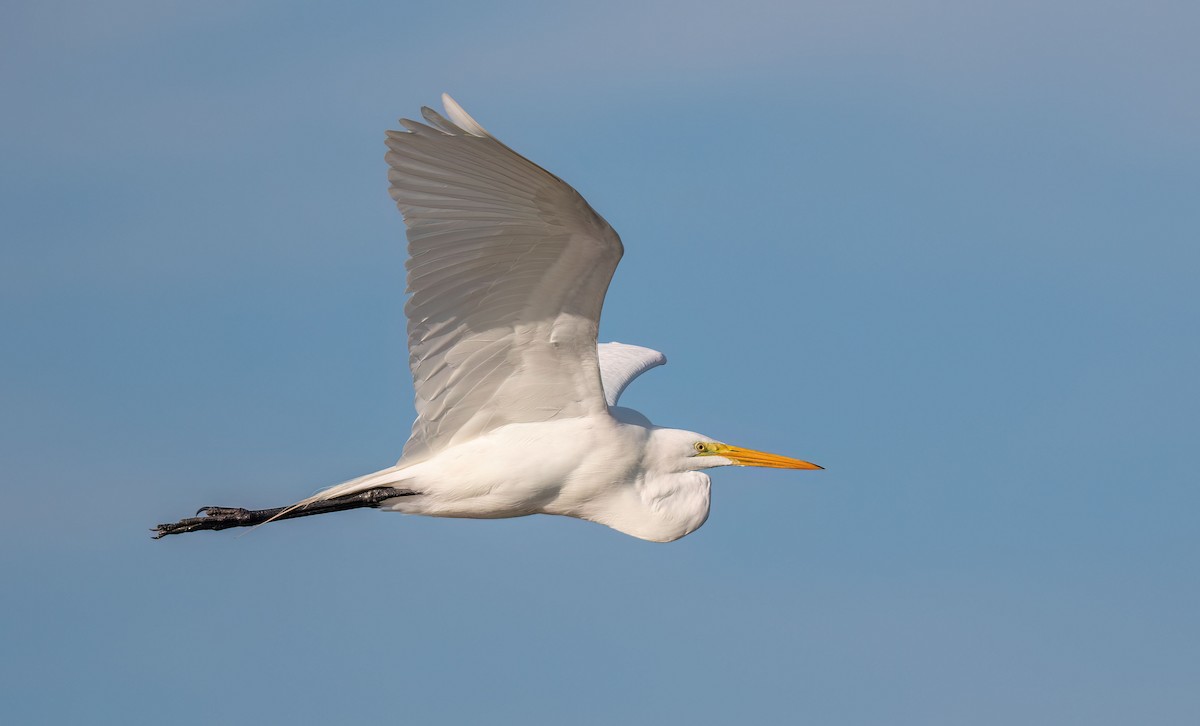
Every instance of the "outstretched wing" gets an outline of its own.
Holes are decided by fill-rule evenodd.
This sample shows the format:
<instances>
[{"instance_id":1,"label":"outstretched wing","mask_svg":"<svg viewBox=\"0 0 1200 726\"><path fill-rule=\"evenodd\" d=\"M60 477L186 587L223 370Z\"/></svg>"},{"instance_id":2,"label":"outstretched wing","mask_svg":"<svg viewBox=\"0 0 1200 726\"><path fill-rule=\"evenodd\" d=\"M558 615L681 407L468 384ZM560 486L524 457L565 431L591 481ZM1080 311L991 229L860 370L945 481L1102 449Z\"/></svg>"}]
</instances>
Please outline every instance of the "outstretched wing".
<instances>
[{"instance_id":1,"label":"outstretched wing","mask_svg":"<svg viewBox=\"0 0 1200 726\"><path fill-rule=\"evenodd\" d=\"M407 318L417 418L403 458L421 458L509 423L546 421L607 411L599 372L596 338L603 299L623 250L618 235L572 187L493 138L446 94L442 98L450 121L428 108L421 109L425 124L401 119L406 131L387 132L390 192L404 216L409 241Z\"/></svg>"},{"instance_id":2,"label":"outstretched wing","mask_svg":"<svg viewBox=\"0 0 1200 726\"><path fill-rule=\"evenodd\" d=\"M615 406L626 387L637 377L649 369L666 364L667 360L664 354L648 348L614 342L598 344L599 364L605 398L608 406Z\"/></svg>"}]
</instances>

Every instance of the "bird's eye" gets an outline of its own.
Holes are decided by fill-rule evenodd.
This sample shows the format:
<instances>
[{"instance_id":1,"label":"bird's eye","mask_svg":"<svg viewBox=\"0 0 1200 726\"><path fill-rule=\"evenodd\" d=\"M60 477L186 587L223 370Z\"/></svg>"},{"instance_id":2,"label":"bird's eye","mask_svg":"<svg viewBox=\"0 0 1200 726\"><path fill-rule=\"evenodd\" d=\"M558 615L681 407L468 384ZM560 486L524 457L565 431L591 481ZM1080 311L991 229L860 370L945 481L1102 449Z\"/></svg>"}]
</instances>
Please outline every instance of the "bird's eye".
<instances>
[{"instance_id":1,"label":"bird's eye","mask_svg":"<svg viewBox=\"0 0 1200 726\"><path fill-rule=\"evenodd\" d=\"M697 442L694 447L697 452L701 453L705 452L706 448L705 444L701 442Z\"/></svg>"}]
</instances>

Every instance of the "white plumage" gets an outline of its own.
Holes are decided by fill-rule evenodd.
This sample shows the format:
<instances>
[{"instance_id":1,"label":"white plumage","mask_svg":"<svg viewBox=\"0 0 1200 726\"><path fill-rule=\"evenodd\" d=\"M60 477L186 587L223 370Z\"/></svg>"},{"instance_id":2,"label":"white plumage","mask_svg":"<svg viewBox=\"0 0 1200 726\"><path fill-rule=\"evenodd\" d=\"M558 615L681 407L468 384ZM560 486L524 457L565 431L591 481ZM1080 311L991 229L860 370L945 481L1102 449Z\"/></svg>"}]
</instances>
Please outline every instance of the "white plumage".
<instances>
[{"instance_id":1,"label":"white plumage","mask_svg":"<svg viewBox=\"0 0 1200 726\"><path fill-rule=\"evenodd\" d=\"M599 366L606 404L610 407L616 406L621 395L629 384L637 377L652 368L666 364L667 360L664 354L648 348L614 342L598 344Z\"/></svg>"},{"instance_id":2,"label":"white plumage","mask_svg":"<svg viewBox=\"0 0 1200 726\"><path fill-rule=\"evenodd\" d=\"M387 133L390 190L407 223L409 243L407 316L411 369L413 373L417 418L403 456L413 462L506 425L549 421L604 413L596 349L597 326L605 292L622 252L621 242L610 226L570 187L491 137L452 101L445 102L450 114L470 132L427 108L421 110L430 126L402 119L406 132Z\"/></svg>"},{"instance_id":3,"label":"white plumage","mask_svg":"<svg viewBox=\"0 0 1200 726\"><path fill-rule=\"evenodd\" d=\"M407 513L449 517L498 518L542 513L564 515L598 522L645 540L670 541L694 531L708 518L710 481L704 469L730 465L817 469L808 462L731 446L694 432L656 427L642 414L616 404L634 377L667 361L657 350L616 343L596 344L602 303L623 248L616 233L573 188L495 139L448 96L442 95L448 118L423 107L424 123L401 119L405 131L387 132L390 191L405 219L408 237L408 339L417 418L397 465L330 488L283 511L205 508L206 517L158 526L158 535L221 528L365 505ZM386 500L350 503L354 496L375 492Z\"/></svg>"}]
</instances>

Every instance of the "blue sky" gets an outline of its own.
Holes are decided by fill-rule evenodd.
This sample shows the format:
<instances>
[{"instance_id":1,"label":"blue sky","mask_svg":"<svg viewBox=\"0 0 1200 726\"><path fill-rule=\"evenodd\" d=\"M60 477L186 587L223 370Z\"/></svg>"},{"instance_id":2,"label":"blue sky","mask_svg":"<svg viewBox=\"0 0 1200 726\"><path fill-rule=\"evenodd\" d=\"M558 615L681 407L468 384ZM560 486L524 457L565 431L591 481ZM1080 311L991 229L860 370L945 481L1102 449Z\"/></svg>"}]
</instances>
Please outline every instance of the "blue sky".
<instances>
[{"instance_id":1,"label":"blue sky","mask_svg":"<svg viewBox=\"0 0 1200 726\"><path fill-rule=\"evenodd\" d=\"M622 723L1185 724L1200 718L1200 593L1195 458L1200 406L1200 203L1200 14L1187 3L683 2L592 4L46 2L0 9L0 230L0 313L6 341L0 399L5 504L0 513L3 642L0 718L7 722L327 722ZM574 184L623 236L627 252L607 302L601 337L657 347L672 359L625 394L655 421L825 464L819 475L742 469L715 472L713 515L700 531L672 545L651 545L587 523L545 517L493 522L430 520L364 512L152 542L147 528L209 504L277 506L397 458L413 414L403 338L403 224L386 194L383 131L448 90L497 137Z\"/></svg>"}]
</instances>

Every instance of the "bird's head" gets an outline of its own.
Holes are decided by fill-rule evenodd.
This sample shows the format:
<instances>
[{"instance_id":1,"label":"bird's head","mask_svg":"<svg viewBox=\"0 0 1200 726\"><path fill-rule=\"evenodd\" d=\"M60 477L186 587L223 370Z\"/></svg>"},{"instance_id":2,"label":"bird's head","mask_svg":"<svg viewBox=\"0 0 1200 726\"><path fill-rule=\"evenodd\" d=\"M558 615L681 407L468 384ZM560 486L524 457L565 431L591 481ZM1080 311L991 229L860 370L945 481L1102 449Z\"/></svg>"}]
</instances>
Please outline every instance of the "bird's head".
<instances>
[{"instance_id":1,"label":"bird's head","mask_svg":"<svg viewBox=\"0 0 1200 726\"><path fill-rule=\"evenodd\" d=\"M673 462L679 462L683 471L694 471L725 466L751 466L771 468L817 470L824 468L807 461L727 444L698 433L674 429L659 429L655 433L660 458Z\"/></svg>"},{"instance_id":2,"label":"bird's head","mask_svg":"<svg viewBox=\"0 0 1200 726\"><path fill-rule=\"evenodd\" d=\"M673 541L701 527L708 517L710 506L710 477L701 470L724 466L755 466L796 469L819 469L823 468L805 461L730 445L694 432L649 426L649 439L643 453L635 488L638 496L622 496L615 499L618 504L585 517L643 539L662 542Z\"/></svg>"}]
</instances>

